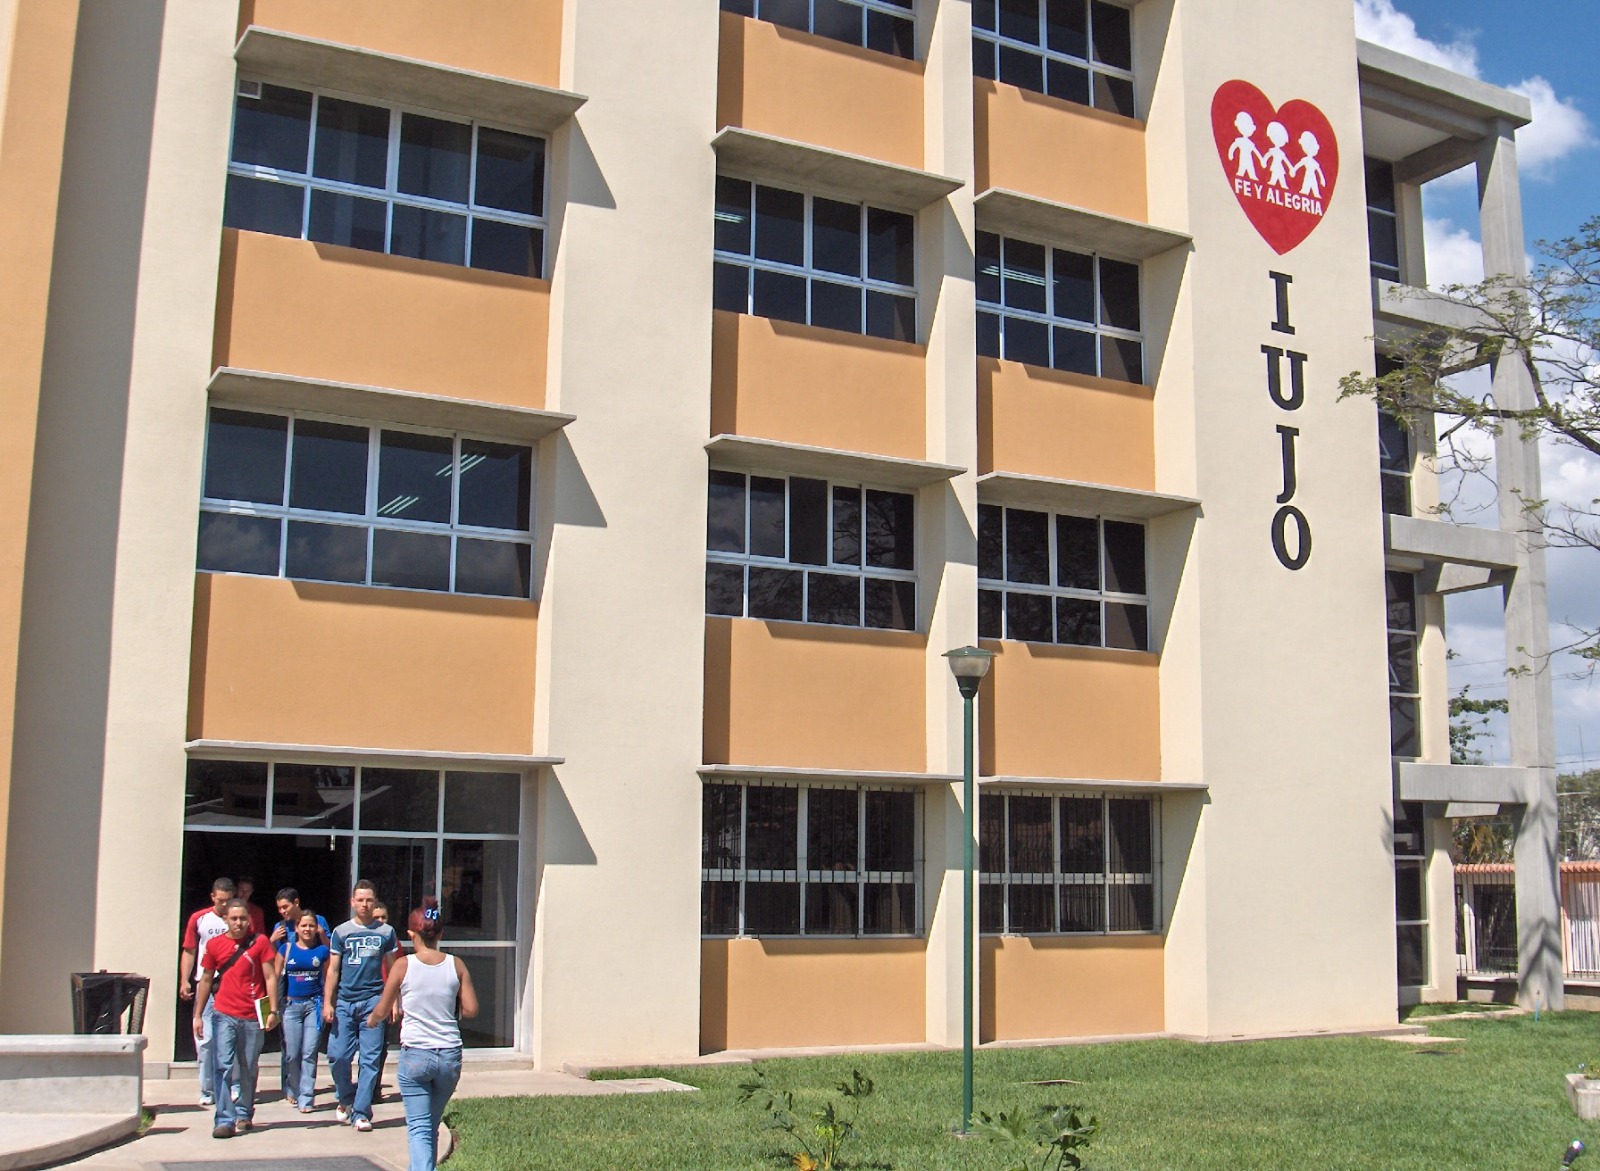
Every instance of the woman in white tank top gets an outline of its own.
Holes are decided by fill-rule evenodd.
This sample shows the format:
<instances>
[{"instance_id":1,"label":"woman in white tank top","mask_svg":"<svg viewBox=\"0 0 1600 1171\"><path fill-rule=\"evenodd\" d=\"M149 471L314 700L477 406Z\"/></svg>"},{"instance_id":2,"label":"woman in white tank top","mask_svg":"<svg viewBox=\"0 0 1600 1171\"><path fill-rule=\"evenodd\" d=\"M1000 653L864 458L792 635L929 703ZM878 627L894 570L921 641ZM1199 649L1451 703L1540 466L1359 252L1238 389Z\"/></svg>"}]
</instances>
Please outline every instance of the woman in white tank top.
<instances>
[{"instance_id":1,"label":"woman in white tank top","mask_svg":"<svg viewBox=\"0 0 1600 1171\"><path fill-rule=\"evenodd\" d=\"M369 1026L388 1018L398 998L403 1015L397 1079L405 1110L409 1147L409 1171L435 1171L438 1133L445 1107L458 1083L461 1071L462 1045L457 1015L469 1019L477 1015L479 1007L470 975L462 961L439 950L441 921L438 903L431 895L409 915L408 928L414 952L397 960L389 973L382 995L369 1018Z\"/></svg>"}]
</instances>

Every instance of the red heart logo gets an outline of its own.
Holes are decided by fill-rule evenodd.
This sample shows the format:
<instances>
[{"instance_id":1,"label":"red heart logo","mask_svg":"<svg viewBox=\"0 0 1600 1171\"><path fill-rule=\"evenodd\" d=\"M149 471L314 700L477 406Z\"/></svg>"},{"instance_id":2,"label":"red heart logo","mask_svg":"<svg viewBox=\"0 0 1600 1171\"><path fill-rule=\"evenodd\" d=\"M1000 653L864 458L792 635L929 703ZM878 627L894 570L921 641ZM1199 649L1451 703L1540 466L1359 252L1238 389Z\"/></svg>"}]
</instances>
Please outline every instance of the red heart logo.
<instances>
[{"instance_id":1,"label":"red heart logo","mask_svg":"<svg viewBox=\"0 0 1600 1171\"><path fill-rule=\"evenodd\" d=\"M1215 142L1225 174L1244 213L1265 241L1281 256L1301 244L1319 224L1333 195L1339 171L1338 141L1327 118L1316 106L1297 98L1277 109L1257 87L1237 78L1221 85L1213 97L1211 116Z\"/></svg>"}]
</instances>

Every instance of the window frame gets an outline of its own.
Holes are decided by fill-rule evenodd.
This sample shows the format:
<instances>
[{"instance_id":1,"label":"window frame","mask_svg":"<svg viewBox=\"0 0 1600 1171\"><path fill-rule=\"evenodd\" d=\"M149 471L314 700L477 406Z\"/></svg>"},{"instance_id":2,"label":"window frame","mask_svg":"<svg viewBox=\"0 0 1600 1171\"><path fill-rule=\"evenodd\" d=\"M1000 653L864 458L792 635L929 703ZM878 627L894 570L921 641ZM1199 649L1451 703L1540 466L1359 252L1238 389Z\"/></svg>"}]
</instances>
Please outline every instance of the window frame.
<instances>
[{"instance_id":1,"label":"window frame","mask_svg":"<svg viewBox=\"0 0 1600 1171\"><path fill-rule=\"evenodd\" d=\"M916 60L917 28L915 6L912 0L900 5L893 0L839 0L839 2L862 8L859 39L848 40L823 32L816 32L816 0L805 0L807 7L807 28L798 30L812 35L876 52L881 52L902 60ZM868 13L877 12L893 19L901 20L910 27L912 52L906 55L875 48L867 43L869 39ZM761 15L761 6L770 0L721 0L720 7L723 11L783 27L798 28Z\"/></svg>"},{"instance_id":2,"label":"window frame","mask_svg":"<svg viewBox=\"0 0 1600 1171\"><path fill-rule=\"evenodd\" d=\"M801 573L801 619L755 617L757 621L787 622L845 630L891 630L915 632L920 629L920 576L916 565L919 540L917 492L880 487L868 483L783 472L761 472L712 466L708 471L708 482L712 474L738 475L744 478L743 541L744 553L734 553L706 548L706 564L745 566L741 615L707 613L707 617L751 618L748 568L783 568ZM881 492L908 498L911 505L911 569L904 570L866 564L866 492ZM820 565L792 560L793 518L793 494L789 484L795 479L818 480L824 484L827 506L828 560ZM750 552L752 516L750 504L750 481L755 478L784 480L784 525L785 555L781 558ZM855 624L817 622L810 618L810 572L855 577L860 581L860 614L863 620ZM912 624L909 628L866 625L866 582L872 579L909 582L913 588ZM833 561L834 528L835 489L855 490L861 494L861 560L855 567Z\"/></svg>"},{"instance_id":3,"label":"window frame","mask_svg":"<svg viewBox=\"0 0 1600 1171\"><path fill-rule=\"evenodd\" d=\"M1105 374L1104 339L1132 342L1138 345L1140 378L1129 385L1149 385L1145 357L1145 283L1142 262L1017 237L979 228L976 236L993 236L997 242L999 302L986 301L975 289L975 310L978 320L977 355L1073 374L1080 374L1122 382L1130 381ZM1004 303L1007 278L1006 246L1011 243L1044 249L1044 287L1046 308L1042 311L1017 308ZM1091 298L1095 320L1088 321L1060 314L1055 307L1055 257L1058 252L1090 259L1092 266ZM1140 328L1136 331L1102 322L1102 261L1133 267L1138 278L1138 309ZM1044 367L1005 356L1005 324L1008 318L1044 325L1052 362ZM1094 337L1095 370L1081 371L1055 364L1055 328L1071 329ZM996 317L995 335L997 354L986 354L982 346L984 315ZM975 247L975 260L981 265L982 245Z\"/></svg>"},{"instance_id":4,"label":"window frame","mask_svg":"<svg viewBox=\"0 0 1600 1171\"><path fill-rule=\"evenodd\" d=\"M750 252L742 254L713 247L713 274L718 265L745 269L744 309L724 310L756 317L764 316L755 312L755 273L761 270L806 281L806 320L800 323L810 328L830 329L853 336L871 337L915 345L920 336L921 318L918 290L917 214L914 210L871 203L864 199L842 199L752 177L737 170L717 171L716 182L724 180L750 184L749 222ZM814 205L819 198L860 208L861 272L858 277L816 267L814 252ZM798 265L756 256L757 217L757 193L761 187L803 197L802 242L803 262ZM869 276L867 217L873 210L908 217L912 227L912 280L906 286ZM862 289L860 330L850 331L813 323L813 285L814 281ZM874 293L910 301L912 308L911 339L899 339L869 332L870 317L869 296ZM713 204L714 221L724 214ZM770 320L792 320L766 317Z\"/></svg>"},{"instance_id":5,"label":"window frame","mask_svg":"<svg viewBox=\"0 0 1600 1171\"><path fill-rule=\"evenodd\" d=\"M1012 511L1040 513L1046 517L1046 557L1052 582L1047 584L1018 582L982 577L981 555L976 585L980 596L986 591L1000 594L1001 600L1001 635L979 634L983 638L1071 647L1075 646L1135 653L1151 653L1149 588L1151 573L1148 523L1142 518L1098 514L1093 516L990 502L979 501L979 525L981 534L983 509L996 507L1001 513L1001 566L1003 573L1008 565L1009 526L1005 516ZM1051 598L1051 631L1056 632L1055 599L1064 598L1099 602L1101 641L1097 644L1062 642L1057 637L1048 643L1012 637L1007 630L1007 608L1004 596L1009 593L1022 593ZM1101 588L1095 591L1055 584L1059 569L1059 518L1095 521L1098 546L1098 569ZM1143 565L1147 593L1137 594L1105 589L1106 557L1105 523L1109 522L1136 525L1143 534ZM1143 607L1145 614L1145 646L1132 648L1108 646L1106 642L1106 607L1111 604Z\"/></svg>"},{"instance_id":6,"label":"window frame","mask_svg":"<svg viewBox=\"0 0 1600 1171\"><path fill-rule=\"evenodd\" d=\"M1420 654L1422 593L1417 587L1417 575L1401 570L1385 569L1386 600L1386 664L1388 669L1391 736L1391 756L1397 760L1416 760L1422 757L1421 673ZM1387 599L1389 581L1395 578L1406 578L1410 583L1410 599L1412 622L1409 628L1397 626L1393 621L1393 603ZM1410 706L1415 755L1395 752L1395 748L1400 746L1395 734L1395 712L1400 705ZM1402 687L1397 675L1395 657L1396 642L1403 640L1410 649L1412 685L1409 689Z\"/></svg>"},{"instance_id":7,"label":"window frame","mask_svg":"<svg viewBox=\"0 0 1600 1171\"><path fill-rule=\"evenodd\" d=\"M382 201L385 206L384 248L377 254L417 259L392 252L394 210L397 205L462 216L466 220L462 261L427 261L510 276L501 269L476 268L471 264L474 223L479 218L539 232L540 269L526 279L546 279L549 250L551 176L549 135L523 127L390 101L337 89L274 81L267 77L242 72L235 79L226 175L300 188L303 193L299 236L290 238L310 241L311 192L321 190L336 195ZM292 172L257 164L236 162L233 157L240 99L247 97L245 87L268 85L309 94L313 98L309 114L306 165L304 172ZM323 97L386 110L390 114L385 156L385 186L380 189L314 175L319 109ZM471 135L468 163L468 200L462 204L398 190L402 118L407 114L469 127ZM543 214L529 215L476 203L479 132L484 129L518 135L539 143L541 182L538 201Z\"/></svg>"},{"instance_id":8,"label":"window frame","mask_svg":"<svg viewBox=\"0 0 1600 1171\"><path fill-rule=\"evenodd\" d=\"M995 28L980 28L975 12L972 24L974 76L1006 84L1015 84L1000 81L999 56L1003 48L1038 58L1041 63L1041 75L1047 88L1049 63L1053 61L1084 70L1087 75L1089 102L1081 102L1075 98L1019 86L1057 100L1139 120L1137 37L1133 33L1134 10L1131 4L1099 0L1127 12L1130 30L1129 43L1130 69L1094 60L1094 0L1084 0L1086 57L1079 57L1048 47L1047 18L1047 0L1038 0L1037 41L1029 42L1000 33L999 2L995 0ZM1128 114L1096 104L1096 75L1127 81L1132 91L1130 102L1133 112ZM986 73L976 66L980 45L987 45L991 69Z\"/></svg>"},{"instance_id":9,"label":"window frame","mask_svg":"<svg viewBox=\"0 0 1600 1171\"><path fill-rule=\"evenodd\" d=\"M1071 937L1122 935L1159 935L1163 933L1161 872L1163 864L1161 795L1100 790L1066 792L1022 787L998 789L984 788L979 793L980 840L983 801L1002 800L1001 840L1005 855L1003 871L982 870L979 862L978 887L1000 887L1001 931L988 930L979 925L979 935L1030 937L1044 936ZM1051 801L1051 870L1047 872L1012 872L1010 857L1010 797L1044 797ZM1099 800L1101 808L1101 869L1099 875L1062 869L1062 800ZM1149 810L1151 870L1147 873L1111 871L1110 827L1110 802L1116 800L1144 801ZM1013 886L1049 886L1053 892L1055 929L1045 932L1012 930L1009 890ZM1097 886L1101 891L1101 931L1061 931L1062 889ZM1111 889L1115 886L1148 886L1151 894L1151 927L1119 930L1111 927Z\"/></svg>"},{"instance_id":10,"label":"window frame","mask_svg":"<svg viewBox=\"0 0 1600 1171\"><path fill-rule=\"evenodd\" d=\"M1393 178L1393 163L1370 156L1363 156L1364 200L1367 218L1367 240L1369 248L1369 270L1373 279L1401 283L1404 260L1400 237L1400 219L1396 184ZM1392 265L1376 260L1373 249L1374 236L1380 225L1386 234L1392 233L1396 258L1396 263ZM1377 193L1383 197L1375 202L1372 181L1376 171L1387 177L1387 187Z\"/></svg>"},{"instance_id":11,"label":"window frame","mask_svg":"<svg viewBox=\"0 0 1600 1171\"><path fill-rule=\"evenodd\" d=\"M538 445L469 432L398 422L370 420L310 411L215 402L208 404L199 514L260 517L280 522L277 570L272 576L231 569L196 568L198 572L307 581L429 594L525 600L535 598L533 567L537 515ZM214 410L286 419L281 503L276 505L206 495L206 473L211 455L211 419ZM364 511L361 515L294 507L291 498L296 420L362 428L368 433L365 472ZM451 439L450 519L446 522L414 520L380 514L379 479L384 431ZM460 522L462 444L474 441L529 451L528 530L490 528ZM330 582L325 579L291 577L286 573L290 522L301 522L363 529L366 537L366 580L362 582ZM372 583L375 534L379 530L443 536L450 540L448 572L452 588L445 590ZM530 567L527 597L514 594L479 594L455 589L458 555L458 537L527 547Z\"/></svg>"},{"instance_id":12,"label":"window frame","mask_svg":"<svg viewBox=\"0 0 1600 1171\"><path fill-rule=\"evenodd\" d=\"M926 933L923 899L923 876L926 864L924 796L921 787L859 782L791 782L755 778L735 780L718 778L705 780L703 792L716 785L740 790L739 865L735 867L706 867L704 853L705 827L702 823L702 892L708 882L733 882L738 884L737 931L731 934L706 932L702 894L701 939L766 938L871 939L922 938ZM789 870L747 867L748 847L749 790L756 788L797 790L795 867ZM849 871L809 869L809 792L815 790L854 790L857 796L856 832L857 844L856 868ZM866 869L867 829L866 801L869 792L909 793L913 800L913 855L911 871L874 871ZM793 883L799 887L798 933L746 931L746 888L748 883ZM912 885L915 928L910 932L869 932L865 930L865 898L868 885L908 884ZM856 886L856 929L855 933L807 931L808 887L823 884Z\"/></svg>"}]
</instances>

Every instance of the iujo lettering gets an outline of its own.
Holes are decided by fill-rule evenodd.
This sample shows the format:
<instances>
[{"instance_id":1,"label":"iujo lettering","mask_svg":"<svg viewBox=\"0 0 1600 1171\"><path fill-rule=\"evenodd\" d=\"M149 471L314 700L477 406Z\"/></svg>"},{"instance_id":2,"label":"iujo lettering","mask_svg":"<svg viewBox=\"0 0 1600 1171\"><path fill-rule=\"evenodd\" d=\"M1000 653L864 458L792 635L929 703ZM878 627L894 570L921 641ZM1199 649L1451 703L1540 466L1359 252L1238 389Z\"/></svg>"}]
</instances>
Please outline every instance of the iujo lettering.
<instances>
[{"instance_id":1,"label":"iujo lettering","mask_svg":"<svg viewBox=\"0 0 1600 1171\"><path fill-rule=\"evenodd\" d=\"M1298 489L1295 441L1301 432L1298 428L1281 424L1276 427L1280 442L1282 488L1274 501L1279 505L1271 523L1271 539L1274 552L1281 564L1293 572L1303 568L1309 560L1312 544L1310 525L1303 512L1291 503ZM1274 404L1284 411L1296 411L1304 404L1306 354L1270 345L1262 345L1261 349L1266 358L1268 394ZM1289 287L1294 279L1288 273L1268 272L1275 287L1276 319L1270 323L1273 330L1288 334L1295 332L1289 320ZM1288 393L1284 392L1283 363L1286 356L1289 364Z\"/></svg>"}]
</instances>

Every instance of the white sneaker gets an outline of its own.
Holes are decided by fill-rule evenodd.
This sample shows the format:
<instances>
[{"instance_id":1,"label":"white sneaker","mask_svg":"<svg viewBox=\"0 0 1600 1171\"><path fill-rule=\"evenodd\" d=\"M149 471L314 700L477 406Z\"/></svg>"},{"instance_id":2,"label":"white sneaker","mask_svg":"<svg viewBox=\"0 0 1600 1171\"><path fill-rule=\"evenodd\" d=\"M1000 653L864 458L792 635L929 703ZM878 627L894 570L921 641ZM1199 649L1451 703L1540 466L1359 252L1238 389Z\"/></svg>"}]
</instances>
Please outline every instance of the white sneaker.
<instances>
[{"instance_id":1,"label":"white sneaker","mask_svg":"<svg viewBox=\"0 0 1600 1171\"><path fill-rule=\"evenodd\" d=\"M214 1097L210 1094L202 1093L198 1100L198 1105L202 1107L211 1107L215 1105Z\"/></svg>"},{"instance_id":2,"label":"white sneaker","mask_svg":"<svg viewBox=\"0 0 1600 1171\"><path fill-rule=\"evenodd\" d=\"M337 1123L344 1124L350 1124L352 1116L350 1108L343 1105L337 1105L335 1111L335 1117Z\"/></svg>"},{"instance_id":3,"label":"white sneaker","mask_svg":"<svg viewBox=\"0 0 1600 1171\"><path fill-rule=\"evenodd\" d=\"M363 1117L359 1117L354 1120L353 1126L355 1131L362 1132L369 1132L373 1130L373 1125L370 1119Z\"/></svg>"}]
</instances>

